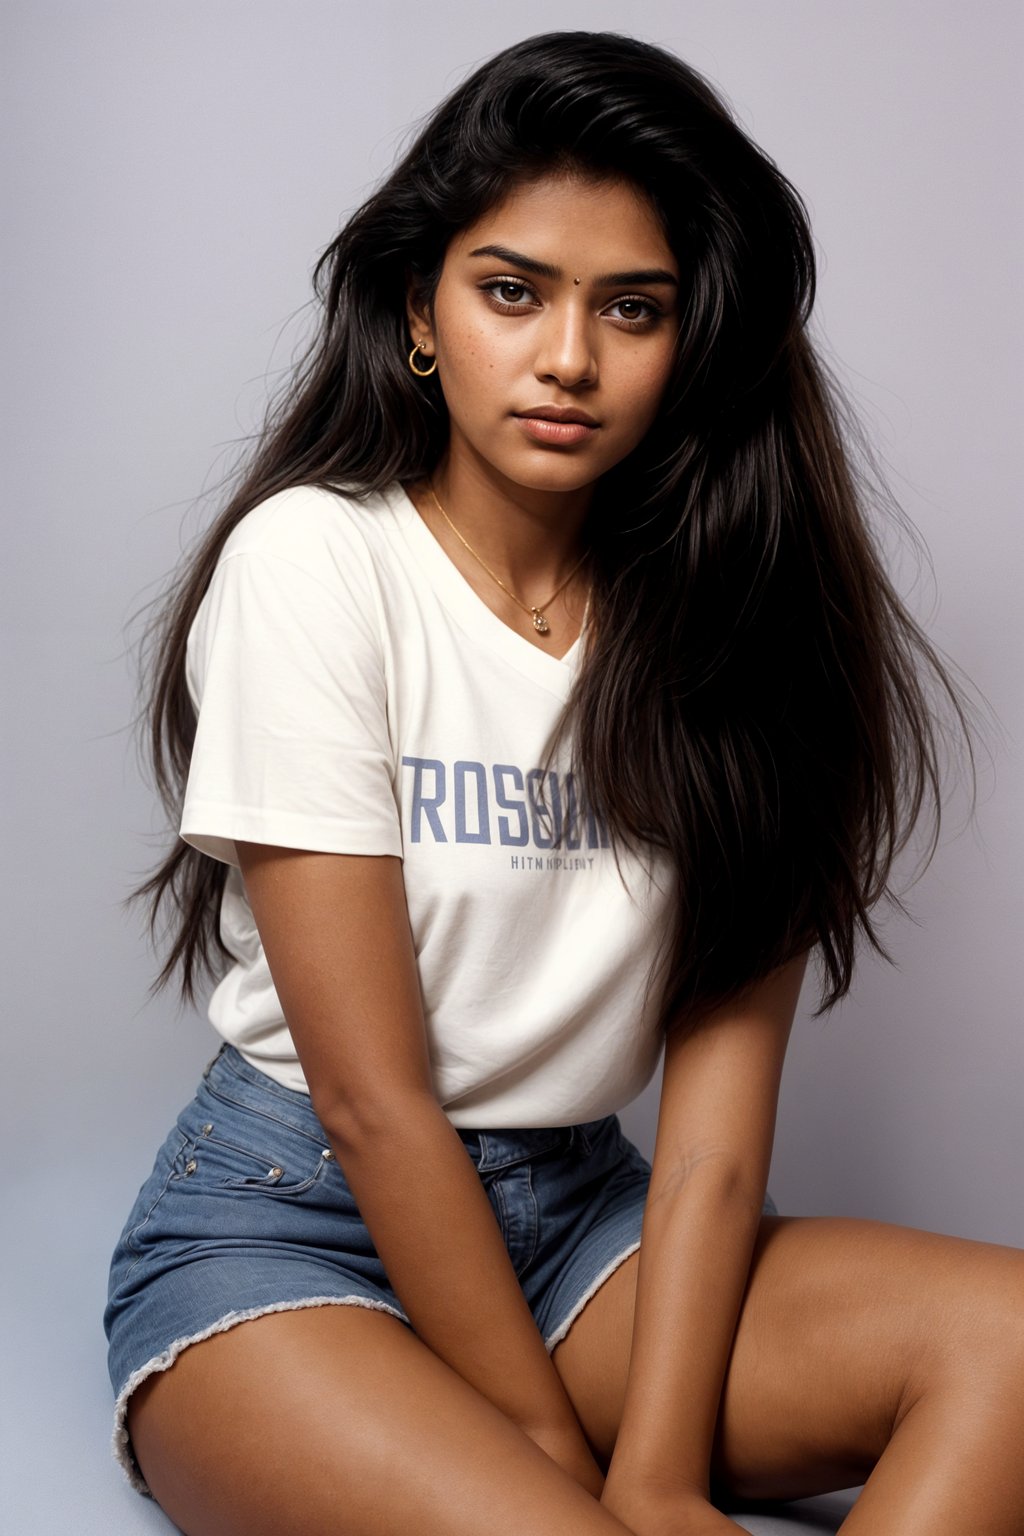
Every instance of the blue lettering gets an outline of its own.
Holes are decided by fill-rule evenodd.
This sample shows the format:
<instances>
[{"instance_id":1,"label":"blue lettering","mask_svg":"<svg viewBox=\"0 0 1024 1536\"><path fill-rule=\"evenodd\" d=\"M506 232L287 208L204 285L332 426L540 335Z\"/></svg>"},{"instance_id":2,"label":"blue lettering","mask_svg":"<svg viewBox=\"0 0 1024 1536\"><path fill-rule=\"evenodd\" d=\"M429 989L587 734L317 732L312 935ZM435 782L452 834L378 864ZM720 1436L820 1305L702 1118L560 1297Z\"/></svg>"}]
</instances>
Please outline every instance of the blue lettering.
<instances>
[{"instance_id":1,"label":"blue lettering","mask_svg":"<svg viewBox=\"0 0 1024 1536\"><path fill-rule=\"evenodd\" d=\"M411 841L418 844L421 840L422 819L424 812L436 843L447 843L447 838L438 813L438 807L445 801L445 766L440 760L403 756L402 764L414 768L413 796L411 814ZM423 778L425 770L431 770L434 775L434 796L428 799L424 793Z\"/></svg>"},{"instance_id":2,"label":"blue lettering","mask_svg":"<svg viewBox=\"0 0 1024 1536\"><path fill-rule=\"evenodd\" d=\"M568 852L611 847L605 821L590 809L571 770L562 775L536 767L526 772L510 762L489 765L473 760L459 760L450 765L454 814L454 841L458 844L492 844L491 810L495 810L497 839L501 846L523 848L531 844L540 851L564 847ZM415 845L424 841L447 845L449 840L439 812L447 797L448 768L441 759L403 755L402 765L413 770L408 839ZM522 867L540 868L540 861L531 861Z\"/></svg>"},{"instance_id":3,"label":"blue lettering","mask_svg":"<svg viewBox=\"0 0 1024 1536\"><path fill-rule=\"evenodd\" d=\"M530 806L534 846L545 849L551 848L560 839L562 830L562 816L561 797L557 774L553 771L548 773L547 777L551 795L550 809L544 802L541 782L545 776L541 770L534 768L527 773L527 793ZM551 831L546 829L545 823L550 825Z\"/></svg>"},{"instance_id":4,"label":"blue lettering","mask_svg":"<svg viewBox=\"0 0 1024 1536\"><path fill-rule=\"evenodd\" d=\"M587 809L586 817L587 847L592 848L598 847L606 848L610 846L606 825L603 820L592 811Z\"/></svg>"},{"instance_id":5,"label":"blue lettering","mask_svg":"<svg viewBox=\"0 0 1024 1536\"><path fill-rule=\"evenodd\" d=\"M500 809L515 811L518 817L519 829L517 833L513 833L511 817L498 816L499 843L504 846L525 846L530 838L525 801L508 799L503 782L507 775L516 790L522 792L524 786L523 773L515 765L493 764L493 776L496 802Z\"/></svg>"},{"instance_id":6,"label":"blue lettering","mask_svg":"<svg viewBox=\"0 0 1024 1536\"><path fill-rule=\"evenodd\" d=\"M565 782L566 804L566 847L572 851L581 847L582 835L579 820L579 811L577 797L575 777L572 772L567 772Z\"/></svg>"},{"instance_id":7,"label":"blue lettering","mask_svg":"<svg viewBox=\"0 0 1024 1536\"><path fill-rule=\"evenodd\" d=\"M486 771L482 763L470 761L457 761L454 765L455 839L457 843L491 843L490 835ZM476 782L476 799L477 805L476 818L478 831L468 831L466 815L465 788L467 775L474 777Z\"/></svg>"},{"instance_id":8,"label":"blue lettering","mask_svg":"<svg viewBox=\"0 0 1024 1536\"><path fill-rule=\"evenodd\" d=\"M572 772L567 772L565 780L566 812L566 846L570 851L580 848L583 836L583 825L585 821L587 846L591 848L600 847L605 848L611 846L604 821L590 810L585 807L581 818L575 777Z\"/></svg>"}]
</instances>

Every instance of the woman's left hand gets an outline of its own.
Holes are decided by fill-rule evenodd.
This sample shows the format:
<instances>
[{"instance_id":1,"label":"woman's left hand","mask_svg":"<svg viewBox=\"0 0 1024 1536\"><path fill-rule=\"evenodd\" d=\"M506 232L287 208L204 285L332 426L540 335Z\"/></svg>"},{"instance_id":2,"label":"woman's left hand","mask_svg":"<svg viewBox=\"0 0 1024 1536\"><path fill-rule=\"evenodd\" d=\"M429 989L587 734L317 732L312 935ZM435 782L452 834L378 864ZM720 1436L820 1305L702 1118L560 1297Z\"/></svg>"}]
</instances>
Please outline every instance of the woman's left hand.
<instances>
[{"instance_id":1,"label":"woman's left hand","mask_svg":"<svg viewBox=\"0 0 1024 1536\"><path fill-rule=\"evenodd\" d=\"M700 1490L683 1486L661 1485L616 1482L609 1476L602 1491L600 1502L636 1536L733 1536L741 1528L714 1507Z\"/></svg>"}]
</instances>

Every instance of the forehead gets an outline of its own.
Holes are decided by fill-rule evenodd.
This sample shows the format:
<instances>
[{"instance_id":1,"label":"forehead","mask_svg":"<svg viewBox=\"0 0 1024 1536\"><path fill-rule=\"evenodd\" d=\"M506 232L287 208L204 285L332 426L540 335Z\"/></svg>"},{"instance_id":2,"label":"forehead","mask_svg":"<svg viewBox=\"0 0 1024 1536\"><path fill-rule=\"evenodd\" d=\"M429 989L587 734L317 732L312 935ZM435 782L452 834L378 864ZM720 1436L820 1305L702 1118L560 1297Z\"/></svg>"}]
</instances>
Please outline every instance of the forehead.
<instances>
[{"instance_id":1,"label":"forehead","mask_svg":"<svg viewBox=\"0 0 1024 1536\"><path fill-rule=\"evenodd\" d=\"M636 266L661 266L679 272L656 210L643 192L627 180L585 179L577 175L551 174L518 185L451 241L449 257L468 258L470 252L482 244L500 244L559 267L572 267L575 272L624 270Z\"/></svg>"}]
</instances>

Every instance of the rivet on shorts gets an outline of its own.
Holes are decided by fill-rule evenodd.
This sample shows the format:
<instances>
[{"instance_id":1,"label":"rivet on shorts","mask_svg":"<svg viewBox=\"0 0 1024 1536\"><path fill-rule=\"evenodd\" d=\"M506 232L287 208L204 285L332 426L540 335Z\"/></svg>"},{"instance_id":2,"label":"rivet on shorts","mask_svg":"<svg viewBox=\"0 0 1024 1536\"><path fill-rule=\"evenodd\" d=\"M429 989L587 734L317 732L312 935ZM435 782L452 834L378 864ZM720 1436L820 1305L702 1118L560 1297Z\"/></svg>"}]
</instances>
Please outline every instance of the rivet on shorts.
<instances>
[{"instance_id":1,"label":"rivet on shorts","mask_svg":"<svg viewBox=\"0 0 1024 1536\"><path fill-rule=\"evenodd\" d=\"M184 1170L186 1176L191 1176L196 1170L198 1165L196 1159L192 1158L187 1163Z\"/></svg>"},{"instance_id":2,"label":"rivet on shorts","mask_svg":"<svg viewBox=\"0 0 1024 1536\"><path fill-rule=\"evenodd\" d=\"M329 1147L322 1150L322 1158L326 1161L334 1160L334 1153Z\"/></svg>"},{"instance_id":3,"label":"rivet on shorts","mask_svg":"<svg viewBox=\"0 0 1024 1536\"><path fill-rule=\"evenodd\" d=\"M203 1137L208 1137L212 1132L214 1128L213 1123L207 1123L202 1126L201 1133Z\"/></svg>"},{"instance_id":4,"label":"rivet on shorts","mask_svg":"<svg viewBox=\"0 0 1024 1536\"><path fill-rule=\"evenodd\" d=\"M281 1167L275 1166L270 1168L268 1176L271 1178L277 1179L281 1177L284 1171Z\"/></svg>"}]
</instances>

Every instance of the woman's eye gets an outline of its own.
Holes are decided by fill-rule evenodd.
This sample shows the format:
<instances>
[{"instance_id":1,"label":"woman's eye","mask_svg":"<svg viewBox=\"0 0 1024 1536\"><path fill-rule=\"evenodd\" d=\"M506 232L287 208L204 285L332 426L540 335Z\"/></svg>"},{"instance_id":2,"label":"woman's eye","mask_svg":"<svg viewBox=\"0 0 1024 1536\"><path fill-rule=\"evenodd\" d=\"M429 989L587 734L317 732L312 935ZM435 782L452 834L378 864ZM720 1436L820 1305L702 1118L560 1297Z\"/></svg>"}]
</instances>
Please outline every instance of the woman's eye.
<instances>
[{"instance_id":1,"label":"woman's eye","mask_svg":"<svg viewBox=\"0 0 1024 1536\"><path fill-rule=\"evenodd\" d=\"M612 317L632 328L651 325L662 313L652 301L638 297L623 297L612 304L609 309L620 312Z\"/></svg>"},{"instance_id":2,"label":"woman's eye","mask_svg":"<svg viewBox=\"0 0 1024 1536\"><path fill-rule=\"evenodd\" d=\"M654 301L644 297L627 295L613 302L605 312L623 328L637 330L650 328L662 316L662 310ZM523 280L508 278L490 280L480 286L496 309L505 313L524 311L532 306L536 296L530 286Z\"/></svg>"},{"instance_id":3,"label":"woman's eye","mask_svg":"<svg viewBox=\"0 0 1024 1536\"><path fill-rule=\"evenodd\" d=\"M484 289L502 309L526 308L524 301L530 297L530 290L524 282L512 279L500 279L483 285Z\"/></svg>"}]
</instances>

